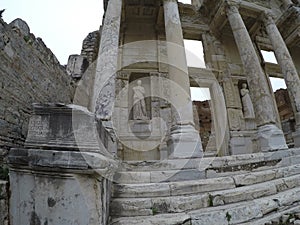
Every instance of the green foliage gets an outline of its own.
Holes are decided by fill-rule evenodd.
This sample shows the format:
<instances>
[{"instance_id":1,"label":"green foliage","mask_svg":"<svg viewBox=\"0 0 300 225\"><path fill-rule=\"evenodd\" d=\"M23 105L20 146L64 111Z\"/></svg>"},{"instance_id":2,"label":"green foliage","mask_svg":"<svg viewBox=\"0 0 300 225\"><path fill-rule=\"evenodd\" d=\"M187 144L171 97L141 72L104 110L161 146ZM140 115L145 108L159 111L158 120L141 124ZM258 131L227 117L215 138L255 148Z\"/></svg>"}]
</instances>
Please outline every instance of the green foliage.
<instances>
[{"instance_id":1,"label":"green foliage","mask_svg":"<svg viewBox=\"0 0 300 225\"><path fill-rule=\"evenodd\" d=\"M33 42L33 40L29 37L31 36L24 36L23 38L25 42L32 46Z\"/></svg>"},{"instance_id":2,"label":"green foliage","mask_svg":"<svg viewBox=\"0 0 300 225\"><path fill-rule=\"evenodd\" d=\"M211 195L209 195L208 203L211 208L213 205L213 196Z\"/></svg>"},{"instance_id":3,"label":"green foliage","mask_svg":"<svg viewBox=\"0 0 300 225\"><path fill-rule=\"evenodd\" d=\"M0 179L3 180L8 180L9 176L9 169L6 167L0 167Z\"/></svg>"},{"instance_id":4,"label":"green foliage","mask_svg":"<svg viewBox=\"0 0 300 225\"><path fill-rule=\"evenodd\" d=\"M227 211L226 214L226 218L229 223L232 217Z\"/></svg>"},{"instance_id":5,"label":"green foliage","mask_svg":"<svg viewBox=\"0 0 300 225\"><path fill-rule=\"evenodd\" d=\"M24 36L23 38L26 43L28 43L30 39L30 37L28 36Z\"/></svg>"},{"instance_id":6,"label":"green foliage","mask_svg":"<svg viewBox=\"0 0 300 225\"><path fill-rule=\"evenodd\" d=\"M158 214L158 209L154 207L152 209L152 214L154 215Z\"/></svg>"}]
</instances>

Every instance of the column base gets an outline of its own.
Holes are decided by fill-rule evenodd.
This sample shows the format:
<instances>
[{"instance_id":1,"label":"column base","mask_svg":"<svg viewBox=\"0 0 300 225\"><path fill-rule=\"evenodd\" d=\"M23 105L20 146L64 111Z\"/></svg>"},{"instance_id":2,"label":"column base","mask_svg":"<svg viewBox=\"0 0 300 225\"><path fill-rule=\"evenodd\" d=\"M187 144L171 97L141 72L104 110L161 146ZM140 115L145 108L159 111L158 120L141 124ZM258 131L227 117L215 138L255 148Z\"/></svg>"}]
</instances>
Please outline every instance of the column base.
<instances>
[{"instance_id":1,"label":"column base","mask_svg":"<svg viewBox=\"0 0 300 225\"><path fill-rule=\"evenodd\" d=\"M255 153L259 150L257 148L256 138L255 140L256 135L256 131L239 131L237 132L231 132L230 146L231 152L232 155L249 154Z\"/></svg>"},{"instance_id":2,"label":"column base","mask_svg":"<svg viewBox=\"0 0 300 225\"><path fill-rule=\"evenodd\" d=\"M298 129L292 134L294 142L294 147L298 147L296 148L300 147L300 128Z\"/></svg>"},{"instance_id":3,"label":"column base","mask_svg":"<svg viewBox=\"0 0 300 225\"><path fill-rule=\"evenodd\" d=\"M273 124L269 124L258 128L258 130L257 139L260 146L260 148L262 152L271 151L275 151L281 149L287 149L288 147L286 143L284 135L282 131L278 127Z\"/></svg>"},{"instance_id":4,"label":"column base","mask_svg":"<svg viewBox=\"0 0 300 225\"><path fill-rule=\"evenodd\" d=\"M172 128L171 129L171 133L170 138L167 143L168 145L168 158L171 159L179 158L183 159L194 158L202 158L203 156L203 149L201 140L199 134L192 125L177 125Z\"/></svg>"}]
</instances>

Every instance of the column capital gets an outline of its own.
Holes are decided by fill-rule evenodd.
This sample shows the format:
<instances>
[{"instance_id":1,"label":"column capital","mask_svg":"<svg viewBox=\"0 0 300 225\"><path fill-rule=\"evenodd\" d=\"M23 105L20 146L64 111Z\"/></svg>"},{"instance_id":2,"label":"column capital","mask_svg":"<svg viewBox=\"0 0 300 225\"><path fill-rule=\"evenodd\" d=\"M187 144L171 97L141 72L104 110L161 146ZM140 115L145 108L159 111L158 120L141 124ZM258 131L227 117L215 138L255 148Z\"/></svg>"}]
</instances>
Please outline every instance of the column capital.
<instances>
[{"instance_id":1,"label":"column capital","mask_svg":"<svg viewBox=\"0 0 300 225\"><path fill-rule=\"evenodd\" d=\"M240 0L234 1L236 0L225 0L225 8L226 12L230 14L234 14L239 13L239 9L241 2Z\"/></svg>"},{"instance_id":2,"label":"column capital","mask_svg":"<svg viewBox=\"0 0 300 225\"><path fill-rule=\"evenodd\" d=\"M265 11L264 11L261 17L262 20L266 26L268 25L275 24L275 20L274 22L275 17L273 13L269 10Z\"/></svg>"}]
</instances>

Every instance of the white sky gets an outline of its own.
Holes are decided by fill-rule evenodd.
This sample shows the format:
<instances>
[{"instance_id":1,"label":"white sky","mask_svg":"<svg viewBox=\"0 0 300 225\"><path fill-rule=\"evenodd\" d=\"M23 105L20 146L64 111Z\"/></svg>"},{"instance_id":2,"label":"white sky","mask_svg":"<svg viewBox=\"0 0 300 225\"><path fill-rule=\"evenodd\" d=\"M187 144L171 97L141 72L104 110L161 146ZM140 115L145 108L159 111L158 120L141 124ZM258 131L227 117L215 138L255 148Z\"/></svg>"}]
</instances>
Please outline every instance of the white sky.
<instances>
[{"instance_id":1,"label":"white sky","mask_svg":"<svg viewBox=\"0 0 300 225\"><path fill-rule=\"evenodd\" d=\"M0 0L0 9L7 9L3 14L4 21L8 23L17 18L21 18L27 22L33 34L37 37L41 37L47 46L57 57L61 64L67 64L68 57L72 54L80 54L83 40L88 34L88 33L99 29L102 21L103 7L103 0L89 0L85 1L81 0Z\"/></svg>"},{"instance_id":2,"label":"white sky","mask_svg":"<svg viewBox=\"0 0 300 225\"><path fill-rule=\"evenodd\" d=\"M99 29L102 22L103 8L103 0L90 0L86 1L80 0L1 0L0 9L7 9L3 14L3 18L5 22L9 23L17 18L21 18L27 22L33 34L37 37L41 37L47 46L56 56L62 65L67 64L68 57L72 54L80 54L83 40L88 34L88 33ZM203 57L203 50L201 42L189 41L185 40L185 45L187 52L188 65L196 67L205 67ZM209 99L209 92L203 88L201 92L197 89L192 91L192 99L198 99L200 95L200 99ZM272 79L271 81L274 89L285 88L284 80L276 79ZM180 0L180 2L191 4L191 0ZM274 62L272 57L268 56L264 60Z\"/></svg>"}]
</instances>

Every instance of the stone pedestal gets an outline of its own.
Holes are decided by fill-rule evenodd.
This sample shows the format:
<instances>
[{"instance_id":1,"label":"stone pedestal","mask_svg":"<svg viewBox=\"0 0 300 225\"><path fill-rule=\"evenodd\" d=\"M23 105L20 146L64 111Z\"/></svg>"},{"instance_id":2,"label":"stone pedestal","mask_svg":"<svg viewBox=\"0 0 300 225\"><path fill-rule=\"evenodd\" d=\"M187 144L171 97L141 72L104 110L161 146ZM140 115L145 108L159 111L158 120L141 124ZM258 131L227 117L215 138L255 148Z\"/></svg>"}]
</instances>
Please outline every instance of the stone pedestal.
<instances>
[{"instance_id":1,"label":"stone pedestal","mask_svg":"<svg viewBox=\"0 0 300 225\"><path fill-rule=\"evenodd\" d=\"M288 147L285 142L285 140L283 132L279 128L274 125L270 124L271 125L265 125L258 128L258 133L257 138L259 142L261 151L273 151L283 149L287 149Z\"/></svg>"},{"instance_id":2,"label":"stone pedestal","mask_svg":"<svg viewBox=\"0 0 300 225\"><path fill-rule=\"evenodd\" d=\"M55 224L60 225L81 224L93 224L106 225L108 217L106 210L109 197L99 194L110 190L110 185L105 180L98 177L98 179L92 174L77 174L74 172L70 174L63 173L61 170L57 170L58 175L54 172L41 172L34 170L27 170L14 168L10 170L10 185L11 189L10 208L10 225Z\"/></svg>"},{"instance_id":3,"label":"stone pedestal","mask_svg":"<svg viewBox=\"0 0 300 225\"><path fill-rule=\"evenodd\" d=\"M300 130L298 130L292 134L292 136L294 140L294 147L298 147L296 148L300 147Z\"/></svg>"},{"instance_id":4,"label":"stone pedestal","mask_svg":"<svg viewBox=\"0 0 300 225\"><path fill-rule=\"evenodd\" d=\"M170 134L170 140L168 141L169 151L169 158L179 158L202 157L203 151L200 137L194 127L192 103L190 96L190 84L186 59L182 30L177 2L176 0L164 0L164 12L166 35L169 70L170 84L170 102L172 106L173 123Z\"/></svg>"},{"instance_id":5,"label":"stone pedestal","mask_svg":"<svg viewBox=\"0 0 300 225\"><path fill-rule=\"evenodd\" d=\"M112 178L117 167L117 162L115 162L109 152L104 150L105 146L110 146L107 140L102 145L98 142L98 138L94 134L94 116L85 109L74 106L66 106L58 104L50 105L35 105L34 115L30 119L28 135L25 148L11 149L9 153L10 185L11 190L10 207L10 225L53 224L65 225L76 224L93 224L106 225L108 221L108 213ZM106 134L107 138L112 139Z\"/></svg>"},{"instance_id":6,"label":"stone pedestal","mask_svg":"<svg viewBox=\"0 0 300 225\"><path fill-rule=\"evenodd\" d=\"M235 2L227 1L227 14L230 25L232 29L236 44L238 48L248 82L250 92L254 105L257 125L259 128L258 139L263 152L269 150L271 151L279 149L278 147L287 148L283 133L273 124L276 124L276 119L275 106L271 92L268 88L266 77L262 69L255 50L252 41ZM277 142L277 146L273 145Z\"/></svg>"},{"instance_id":7,"label":"stone pedestal","mask_svg":"<svg viewBox=\"0 0 300 225\"><path fill-rule=\"evenodd\" d=\"M171 129L171 137L168 141L169 153L169 158L198 158L203 156L203 152L198 150L202 149L202 145L201 140L199 134L194 128L194 127L190 125L185 125L187 126L174 127L174 125Z\"/></svg>"},{"instance_id":8,"label":"stone pedestal","mask_svg":"<svg viewBox=\"0 0 300 225\"><path fill-rule=\"evenodd\" d=\"M254 153L258 151L257 141L256 140L257 132L255 131L243 131L236 132L238 131L234 132L231 132L231 136L230 145L231 153L232 155L247 154Z\"/></svg>"}]
</instances>

